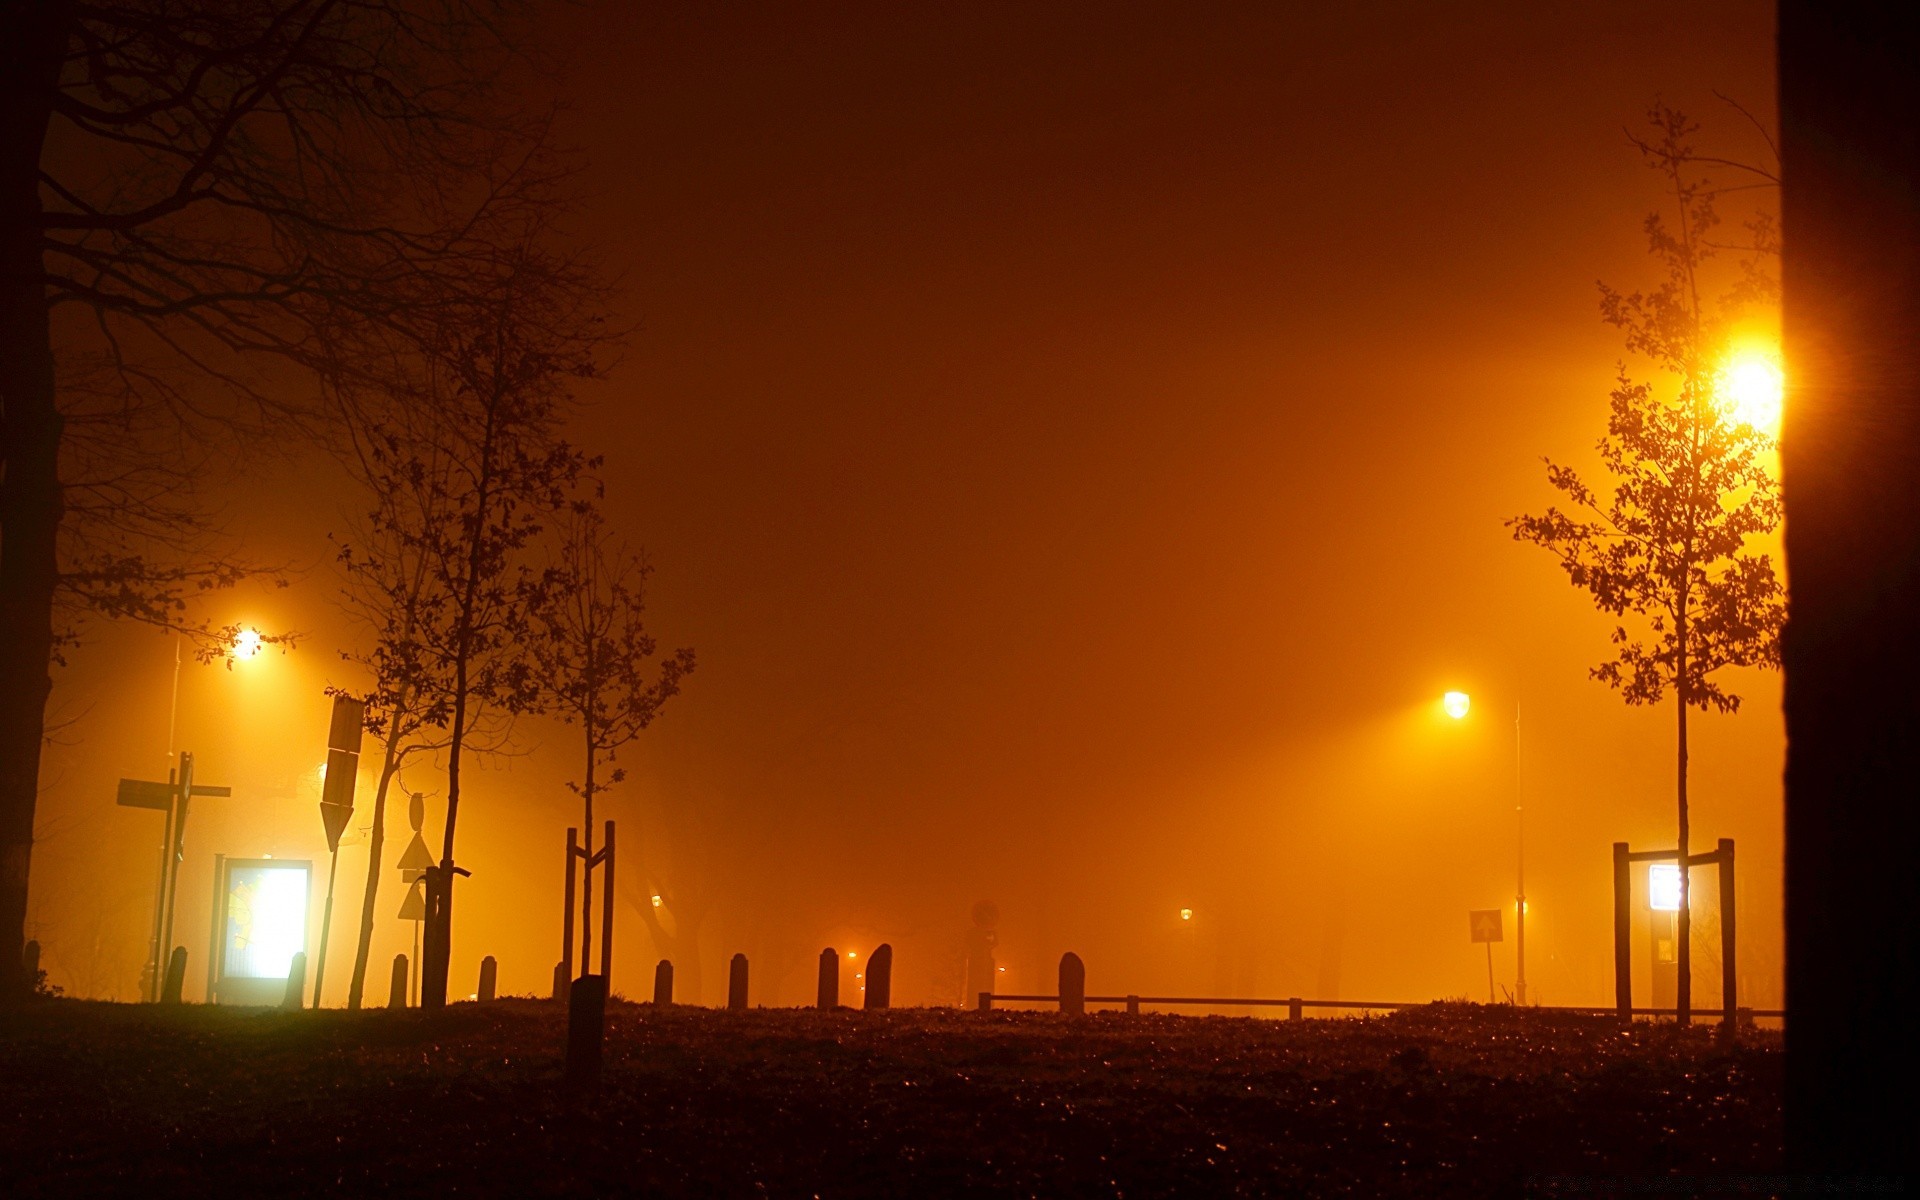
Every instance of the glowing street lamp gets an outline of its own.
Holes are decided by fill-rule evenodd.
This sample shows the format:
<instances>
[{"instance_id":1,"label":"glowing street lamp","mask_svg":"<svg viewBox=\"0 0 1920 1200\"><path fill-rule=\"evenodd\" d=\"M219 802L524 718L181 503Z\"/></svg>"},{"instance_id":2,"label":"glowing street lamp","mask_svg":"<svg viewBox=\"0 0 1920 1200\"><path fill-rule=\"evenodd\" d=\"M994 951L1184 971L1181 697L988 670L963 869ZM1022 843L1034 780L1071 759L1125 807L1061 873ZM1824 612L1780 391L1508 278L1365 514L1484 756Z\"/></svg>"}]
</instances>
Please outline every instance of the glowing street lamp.
<instances>
[{"instance_id":1,"label":"glowing street lamp","mask_svg":"<svg viewBox=\"0 0 1920 1200\"><path fill-rule=\"evenodd\" d=\"M1524 812L1520 781L1520 725L1519 706L1516 700L1514 707L1514 798L1516 818L1516 974L1515 1002L1523 1006L1526 1002L1525 949L1525 921L1527 906L1525 893L1524 834ZM1465 720L1471 710L1471 697L1463 691L1447 691L1442 698L1442 708L1455 721Z\"/></svg>"},{"instance_id":2,"label":"glowing street lamp","mask_svg":"<svg viewBox=\"0 0 1920 1200\"><path fill-rule=\"evenodd\" d=\"M260 653L262 646L262 635L255 629L248 628L238 632L234 638L231 652L234 659L241 661L251 660Z\"/></svg>"}]
</instances>

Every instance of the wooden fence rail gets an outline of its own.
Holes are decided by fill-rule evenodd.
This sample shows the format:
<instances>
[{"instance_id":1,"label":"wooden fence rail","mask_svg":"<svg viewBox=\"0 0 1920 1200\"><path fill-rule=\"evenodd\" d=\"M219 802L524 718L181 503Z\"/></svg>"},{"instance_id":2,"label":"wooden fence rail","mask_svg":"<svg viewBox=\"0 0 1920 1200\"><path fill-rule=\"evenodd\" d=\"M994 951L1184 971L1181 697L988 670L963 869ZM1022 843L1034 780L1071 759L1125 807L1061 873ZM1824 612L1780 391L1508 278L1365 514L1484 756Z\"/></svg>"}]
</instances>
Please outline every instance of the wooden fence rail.
<instances>
[{"instance_id":1,"label":"wooden fence rail","mask_svg":"<svg viewBox=\"0 0 1920 1200\"><path fill-rule=\"evenodd\" d=\"M1142 1005L1225 1007L1287 1007L1291 1019L1299 1019L1305 1009L1335 1009L1351 1011L1392 1011L1426 1007L1436 1001L1391 1002L1274 998L1179 997L1143 995L1088 995L1081 997L1085 1004L1123 1005L1128 1013L1138 1013ZM977 1011L987 1012L1002 1003L1062 1003L1061 995L981 993L977 1000ZM1615 1006L1525 1005L1527 1011L1617 1016L1619 1010ZM1736 1008L1737 1018L1744 1023L1756 1019L1785 1019L1785 1009ZM1676 1008L1634 1007L1629 1010L1633 1016L1677 1016ZM1691 1009L1694 1016L1723 1017L1723 1009Z\"/></svg>"}]
</instances>

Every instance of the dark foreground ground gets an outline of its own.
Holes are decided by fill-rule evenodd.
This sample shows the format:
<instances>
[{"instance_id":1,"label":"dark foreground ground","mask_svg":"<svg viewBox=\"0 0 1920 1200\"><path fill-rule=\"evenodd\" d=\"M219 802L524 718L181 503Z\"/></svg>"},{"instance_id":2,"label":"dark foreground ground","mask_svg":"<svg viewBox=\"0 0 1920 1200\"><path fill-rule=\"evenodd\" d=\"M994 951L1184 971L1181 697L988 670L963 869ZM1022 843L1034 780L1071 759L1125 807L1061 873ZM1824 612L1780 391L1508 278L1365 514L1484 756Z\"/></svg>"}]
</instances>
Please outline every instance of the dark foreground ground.
<instances>
[{"instance_id":1,"label":"dark foreground ground","mask_svg":"<svg viewBox=\"0 0 1920 1200\"><path fill-rule=\"evenodd\" d=\"M1779 1035L1761 1031L1729 1050L1708 1031L1468 1006L1437 1006L1374 1019L1284 1021L1044 1013L720 1011L615 1004L610 1012L605 1081L596 1096L569 1096L559 1082L565 1019L555 1006L531 1000L457 1006L431 1019L416 1012L314 1013L139 1007L52 1000L0 1020L0 1191L16 1196L365 1194L768 1196L941 1196L1596 1195L1725 1188L1709 1179L1777 1170L1781 1140Z\"/></svg>"}]
</instances>

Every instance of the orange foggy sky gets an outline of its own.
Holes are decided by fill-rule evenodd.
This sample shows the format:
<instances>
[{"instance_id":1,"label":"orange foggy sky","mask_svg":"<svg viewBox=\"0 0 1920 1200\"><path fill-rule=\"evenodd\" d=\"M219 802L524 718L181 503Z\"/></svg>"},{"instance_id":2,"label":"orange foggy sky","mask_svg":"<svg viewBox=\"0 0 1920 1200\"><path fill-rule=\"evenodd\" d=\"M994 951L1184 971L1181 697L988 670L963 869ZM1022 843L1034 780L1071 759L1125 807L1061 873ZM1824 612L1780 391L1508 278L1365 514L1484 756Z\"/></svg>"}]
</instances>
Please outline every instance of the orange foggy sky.
<instances>
[{"instance_id":1,"label":"orange foggy sky","mask_svg":"<svg viewBox=\"0 0 1920 1200\"><path fill-rule=\"evenodd\" d=\"M1048 992L1059 952L1080 951L1093 989L1414 998L1484 993L1484 963L1467 943L1464 910L1512 903L1511 703L1520 702L1529 841L1529 975L1546 1003L1606 1001L1608 843L1671 840L1671 709L1630 711L1586 676L1610 628L1541 553L1509 542L1502 520L1551 502L1539 456L1589 463L1620 344L1598 318L1594 281L1653 283L1638 224L1659 193L1620 132L1660 96L1709 120L1705 141L1746 156L1765 149L1715 88L1772 122L1772 6L1077 5L731 6L597 4L567 13L546 33L563 64L564 133L588 161L574 230L624 282L620 315L636 327L607 383L591 386L579 438L607 458L610 514L654 562L651 620L663 646L695 646L700 669L635 752L611 807L650 881L711 903L701 947L708 1001L734 949L754 954L764 999L799 998L818 947L896 942L904 1001L943 998L937 969L979 898L998 902L1010 987ZM152 881L147 815L112 808L112 777L163 772L169 644L145 630L100 630L61 680L55 702L80 718L50 757L33 919L99 939L98 963L48 963L81 990L132 994ZM313 567L289 589L219 597L213 612L308 633L293 657L183 678L180 743L238 782L320 759L327 682L347 682L325 538L359 502L323 462L268 464L233 485L235 531ZM558 880L573 743L563 728L527 724L528 755L480 776L463 815L454 976L497 953L505 990L541 989L558 950ZM1697 836L1740 839L1751 1004L1778 1000L1780 722L1777 679L1755 678L1742 716L1701 720L1694 752ZM202 950L210 854L324 852L311 796L273 797L195 808L180 921ZM627 910L615 987L640 994L656 953ZM1447 686L1486 698L1467 727L1433 719ZM342 910L355 908L363 861L342 855ZM338 919L332 977L344 981L351 922ZM375 962L406 940L388 921Z\"/></svg>"}]
</instances>

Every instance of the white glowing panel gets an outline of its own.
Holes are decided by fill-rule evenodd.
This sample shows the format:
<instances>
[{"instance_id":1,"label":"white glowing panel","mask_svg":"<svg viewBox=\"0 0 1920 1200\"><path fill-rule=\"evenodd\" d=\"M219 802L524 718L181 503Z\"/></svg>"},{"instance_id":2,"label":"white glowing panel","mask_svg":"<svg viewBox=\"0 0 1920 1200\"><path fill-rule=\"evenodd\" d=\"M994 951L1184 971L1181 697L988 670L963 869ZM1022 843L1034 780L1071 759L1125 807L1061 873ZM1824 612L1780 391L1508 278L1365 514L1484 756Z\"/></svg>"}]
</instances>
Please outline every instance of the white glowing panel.
<instances>
[{"instance_id":1,"label":"white glowing panel","mask_svg":"<svg viewBox=\"0 0 1920 1200\"><path fill-rule=\"evenodd\" d=\"M306 864L232 865L227 874L222 964L224 976L245 979L284 979L289 975L292 956L306 948L310 869Z\"/></svg>"},{"instance_id":2,"label":"white glowing panel","mask_svg":"<svg viewBox=\"0 0 1920 1200\"><path fill-rule=\"evenodd\" d=\"M1649 907L1654 911L1675 912L1680 908L1680 870L1677 864L1667 863L1654 863L1649 866L1648 883Z\"/></svg>"}]
</instances>

